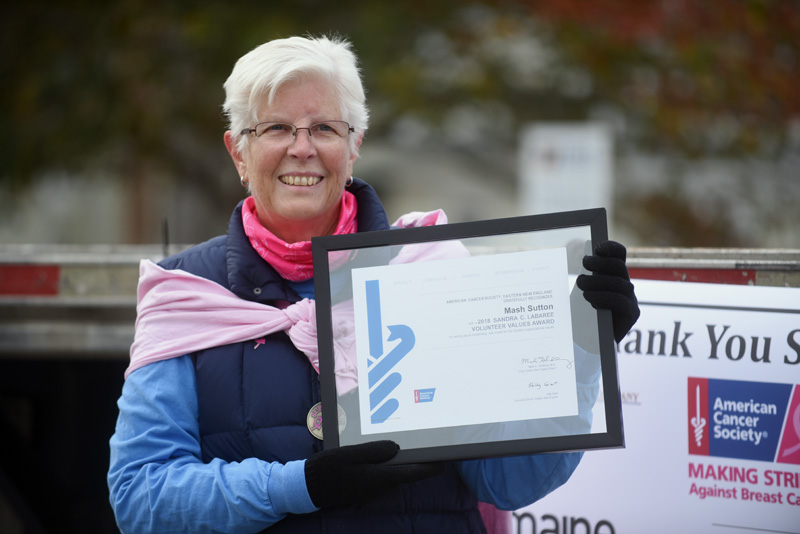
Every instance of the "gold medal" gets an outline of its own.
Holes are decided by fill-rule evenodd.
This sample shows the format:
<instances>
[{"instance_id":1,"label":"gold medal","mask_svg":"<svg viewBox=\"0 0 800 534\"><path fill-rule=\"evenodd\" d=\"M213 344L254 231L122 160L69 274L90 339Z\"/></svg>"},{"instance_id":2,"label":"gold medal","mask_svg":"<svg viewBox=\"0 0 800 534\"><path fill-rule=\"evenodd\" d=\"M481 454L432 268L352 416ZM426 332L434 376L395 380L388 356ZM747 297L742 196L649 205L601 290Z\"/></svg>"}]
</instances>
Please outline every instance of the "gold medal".
<instances>
[{"instance_id":1,"label":"gold medal","mask_svg":"<svg viewBox=\"0 0 800 534\"><path fill-rule=\"evenodd\" d=\"M323 440L322 421L322 409L321 402L317 402L309 411L307 415L307 426L310 433L316 438L320 440ZM346 426L346 415L342 407L337 405L338 411L339 432L341 433Z\"/></svg>"},{"instance_id":2,"label":"gold medal","mask_svg":"<svg viewBox=\"0 0 800 534\"><path fill-rule=\"evenodd\" d=\"M317 402L309 411L307 417L307 426L311 434L316 438L320 440L323 440L322 423L322 417L321 413L322 409L321 402Z\"/></svg>"}]
</instances>

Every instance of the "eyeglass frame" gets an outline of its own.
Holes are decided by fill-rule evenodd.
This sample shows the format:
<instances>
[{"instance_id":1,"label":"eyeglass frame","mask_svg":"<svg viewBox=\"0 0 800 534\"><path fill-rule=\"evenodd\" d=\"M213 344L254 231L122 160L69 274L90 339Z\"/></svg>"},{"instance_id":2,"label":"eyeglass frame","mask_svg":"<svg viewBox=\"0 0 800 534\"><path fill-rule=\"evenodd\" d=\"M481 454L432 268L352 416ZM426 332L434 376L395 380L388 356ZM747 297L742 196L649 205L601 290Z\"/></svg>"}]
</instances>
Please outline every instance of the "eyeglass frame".
<instances>
[{"instance_id":1,"label":"eyeglass frame","mask_svg":"<svg viewBox=\"0 0 800 534\"><path fill-rule=\"evenodd\" d=\"M242 129L239 134L243 136L253 134L257 138L262 136L255 135L257 131L258 126L265 124L280 124L290 126L293 128L292 135L293 139L297 139L297 134L299 130L307 130L310 139L313 139L313 135L310 130L315 127L323 124L336 122L337 123L343 123L347 125L346 136L338 136L342 139L346 138L350 133L354 133L355 128L346 121L342 120L328 120L326 121L322 121L312 124L308 127L298 127L291 123L279 121L266 121L256 124L255 127Z\"/></svg>"}]
</instances>

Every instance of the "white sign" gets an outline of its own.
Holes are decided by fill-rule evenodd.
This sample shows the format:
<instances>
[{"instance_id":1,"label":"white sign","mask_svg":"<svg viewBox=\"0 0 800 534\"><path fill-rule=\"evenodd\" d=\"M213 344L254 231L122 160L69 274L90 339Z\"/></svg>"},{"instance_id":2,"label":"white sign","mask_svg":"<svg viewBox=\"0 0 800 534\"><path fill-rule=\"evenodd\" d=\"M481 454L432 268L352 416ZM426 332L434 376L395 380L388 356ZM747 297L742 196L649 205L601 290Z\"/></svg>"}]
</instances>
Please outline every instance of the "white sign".
<instances>
[{"instance_id":1,"label":"white sign","mask_svg":"<svg viewBox=\"0 0 800 534\"><path fill-rule=\"evenodd\" d=\"M359 387L361 433L368 434L578 415L566 249L552 249L365 268L353 270L353 291L359 384L369 383L369 387Z\"/></svg>"},{"instance_id":2,"label":"white sign","mask_svg":"<svg viewBox=\"0 0 800 534\"><path fill-rule=\"evenodd\" d=\"M606 533L686 533L739 534L743 532L800 533L800 289L634 280L643 315L618 348L626 449L587 452L573 477L565 485L541 501L515 513L515 532L522 534Z\"/></svg>"},{"instance_id":3,"label":"white sign","mask_svg":"<svg viewBox=\"0 0 800 534\"><path fill-rule=\"evenodd\" d=\"M609 129L605 125L586 123L546 123L531 125L522 132L520 151L520 174L521 208L523 213L547 213L592 208L605 207L610 214L612 210L613 175L612 168L612 138Z\"/></svg>"}]
</instances>

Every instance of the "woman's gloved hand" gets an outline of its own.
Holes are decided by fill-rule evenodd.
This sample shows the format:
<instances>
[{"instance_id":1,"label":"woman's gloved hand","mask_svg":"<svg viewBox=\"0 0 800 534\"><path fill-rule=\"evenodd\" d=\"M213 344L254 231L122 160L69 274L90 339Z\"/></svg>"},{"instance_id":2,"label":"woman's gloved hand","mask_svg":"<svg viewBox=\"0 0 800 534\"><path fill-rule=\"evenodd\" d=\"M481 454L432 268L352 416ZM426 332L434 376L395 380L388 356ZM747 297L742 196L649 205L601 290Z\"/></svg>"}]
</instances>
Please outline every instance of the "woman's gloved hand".
<instances>
[{"instance_id":1,"label":"woman's gloved hand","mask_svg":"<svg viewBox=\"0 0 800 534\"><path fill-rule=\"evenodd\" d=\"M624 246L614 241L604 241L597 246L593 255L583 257L583 266L593 275L579 275L575 284L583 291L585 299L596 309L607 309L611 311L615 342L620 342L640 317L640 311L626 265L626 250Z\"/></svg>"},{"instance_id":2,"label":"woman's gloved hand","mask_svg":"<svg viewBox=\"0 0 800 534\"><path fill-rule=\"evenodd\" d=\"M346 446L316 453L305 461L305 476L308 493L316 507L321 508L361 504L398 485L417 481L442 473L445 467L438 463L422 464L390 465L383 464L395 456L399 450L399 446L392 441L385 440L362 444Z\"/></svg>"}]
</instances>

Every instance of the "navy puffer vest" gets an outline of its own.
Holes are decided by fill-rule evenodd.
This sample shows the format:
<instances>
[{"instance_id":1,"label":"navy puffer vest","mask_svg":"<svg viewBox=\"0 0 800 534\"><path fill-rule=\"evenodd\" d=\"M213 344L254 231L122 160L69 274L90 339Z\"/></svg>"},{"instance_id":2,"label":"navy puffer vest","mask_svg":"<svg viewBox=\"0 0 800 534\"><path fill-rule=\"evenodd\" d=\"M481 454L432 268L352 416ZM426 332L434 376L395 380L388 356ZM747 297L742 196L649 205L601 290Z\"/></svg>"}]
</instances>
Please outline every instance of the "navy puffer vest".
<instances>
[{"instance_id":1,"label":"navy puffer vest","mask_svg":"<svg viewBox=\"0 0 800 534\"><path fill-rule=\"evenodd\" d=\"M285 462L307 458L322 449L322 443L311 435L305 423L309 410L321 400L318 375L304 354L295 348L284 332L266 337L265 343L245 342L200 351L194 355L199 403L199 421L203 461L219 458L232 462L254 457L267 461ZM463 483L452 465L448 465L444 474L421 482L401 486L362 506L328 509L306 515L290 515L265 531L270 534L285 532L342 533L474 533L485 532L475 498ZM301 299L270 266L252 249L242 227L240 204L232 215L227 236L220 236L161 262L166 269L182 269L219 283L244 299L272 305L280 301L295 302ZM350 189L358 198L358 231L389 229L385 213L373 189L357 179Z\"/></svg>"}]
</instances>

